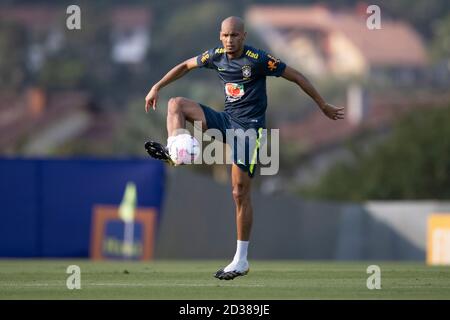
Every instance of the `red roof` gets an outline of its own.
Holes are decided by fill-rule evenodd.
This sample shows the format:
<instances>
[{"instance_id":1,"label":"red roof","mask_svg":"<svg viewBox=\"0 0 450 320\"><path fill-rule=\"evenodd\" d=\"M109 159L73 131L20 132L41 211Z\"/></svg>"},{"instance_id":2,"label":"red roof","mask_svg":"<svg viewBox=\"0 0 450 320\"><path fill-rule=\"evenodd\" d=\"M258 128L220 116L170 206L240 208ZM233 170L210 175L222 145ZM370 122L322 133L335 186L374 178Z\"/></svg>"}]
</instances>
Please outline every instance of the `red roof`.
<instances>
[{"instance_id":1,"label":"red roof","mask_svg":"<svg viewBox=\"0 0 450 320\"><path fill-rule=\"evenodd\" d=\"M13 6L0 6L0 20L5 21L13 21L29 27L35 29L47 29L54 23L59 19L63 19L66 14L65 8L61 7L57 8L52 6L34 5L17 5Z\"/></svg>"},{"instance_id":2,"label":"red roof","mask_svg":"<svg viewBox=\"0 0 450 320\"><path fill-rule=\"evenodd\" d=\"M120 7L115 7L111 12L111 19L115 27L124 28L137 27L135 26L143 27L147 27L151 22L151 11L144 7L138 7L122 6Z\"/></svg>"},{"instance_id":3,"label":"red roof","mask_svg":"<svg viewBox=\"0 0 450 320\"><path fill-rule=\"evenodd\" d=\"M326 7L317 5L318 6L251 6L246 13L246 20L250 21L254 24L269 25L278 28L297 28L301 27L308 28L316 28L326 30L328 30L332 28L331 22L332 16L331 12Z\"/></svg>"}]
</instances>

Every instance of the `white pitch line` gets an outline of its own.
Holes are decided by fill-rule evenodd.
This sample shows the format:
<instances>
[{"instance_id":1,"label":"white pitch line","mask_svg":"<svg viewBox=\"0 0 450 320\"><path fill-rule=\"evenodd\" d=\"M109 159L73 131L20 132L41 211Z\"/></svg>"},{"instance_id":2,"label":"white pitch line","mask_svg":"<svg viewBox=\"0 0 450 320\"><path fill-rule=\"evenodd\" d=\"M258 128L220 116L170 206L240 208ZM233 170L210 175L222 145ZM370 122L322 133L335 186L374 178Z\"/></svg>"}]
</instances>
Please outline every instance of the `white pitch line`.
<instances>
[{"instance_id":1,"label":"white pitch line","mask_svg":"<svg viewBox=\"0 0 450 320\"><path fill-rule=\"evenodd\" d=\"M246 284L242 285L230 284L228 285L224 283L219 284L217 283L204 284L200 284L166 283L155 283L137 284L115 283L88 283L82 282L81 286L85 288L88 287L104 286L105 287L165 287L221 287L264 287L264 285L258 284ZM4 283L0 285L0 288L4 288L11 287L18 288L25 287L23 288L36 287L65 287L65 283L56 283L52 284L48 283L10 283L6 284Z\"/></svg>"},{"instance_id":2,"label":"white pitch line","mask_svg":"<svg viewBox=\"0 0 450 320\"><path fill-rule=\"evenodd\" d=\"M150 286L148 287L161 286L165 286L169 287L173 286L194 287L210 287L223 286L224 284L191 284L173 283L175 284L161 283L137 284L133 284L113 283L91 283L93 284L88 284L88 286L114 286L135 287L145 287ZM226 286L235 287L264 287L264 285L256 284L252 284L240 285L231 284Z\"/></svg>"}]
</instances>

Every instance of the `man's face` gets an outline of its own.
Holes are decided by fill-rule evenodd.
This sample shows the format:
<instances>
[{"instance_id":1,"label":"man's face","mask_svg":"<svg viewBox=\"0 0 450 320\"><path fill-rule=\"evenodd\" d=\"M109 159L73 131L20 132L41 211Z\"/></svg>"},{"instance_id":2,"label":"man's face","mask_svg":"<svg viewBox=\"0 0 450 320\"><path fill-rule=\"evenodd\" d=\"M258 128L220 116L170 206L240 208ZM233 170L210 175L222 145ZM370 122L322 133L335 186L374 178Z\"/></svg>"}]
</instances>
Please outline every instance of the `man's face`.
<instances>
[{"instance_id":1,"label":"man's face","mask_svg":"<svg viewBox=\"0 0 450 320\"><path fill-rule=\"evenodd\" d=\"M239 29L235 26L231 24L223 24L221 30L220 35L220 39L227 53L232 54L238 52L242 49L246 34L244 31Z\"/></svg>"}]
</instances>

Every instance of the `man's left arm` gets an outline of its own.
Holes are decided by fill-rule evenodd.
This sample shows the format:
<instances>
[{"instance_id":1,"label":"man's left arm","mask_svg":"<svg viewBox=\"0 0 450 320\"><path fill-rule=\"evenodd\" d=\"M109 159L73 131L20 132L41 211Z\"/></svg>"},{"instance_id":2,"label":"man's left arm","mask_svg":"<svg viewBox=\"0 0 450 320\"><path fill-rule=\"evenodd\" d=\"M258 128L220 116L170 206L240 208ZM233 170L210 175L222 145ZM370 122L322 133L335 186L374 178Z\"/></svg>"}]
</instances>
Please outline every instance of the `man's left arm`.
<instances>
[{"instance_id":1,"label":"man's left arm","mask_svg":"<svg viewBox=\"0 0 450 320\"><path fill-rule=\"evenodd\" d=\"M324 114L329 118L333 120L344 119L344 114L343 107L337 107L325 102L325 101L305 76L298 71L288 66L286 67L281 75L284 78L290 81L295 83L316 102L319 107Z\"/></svg>"}]
</instances>

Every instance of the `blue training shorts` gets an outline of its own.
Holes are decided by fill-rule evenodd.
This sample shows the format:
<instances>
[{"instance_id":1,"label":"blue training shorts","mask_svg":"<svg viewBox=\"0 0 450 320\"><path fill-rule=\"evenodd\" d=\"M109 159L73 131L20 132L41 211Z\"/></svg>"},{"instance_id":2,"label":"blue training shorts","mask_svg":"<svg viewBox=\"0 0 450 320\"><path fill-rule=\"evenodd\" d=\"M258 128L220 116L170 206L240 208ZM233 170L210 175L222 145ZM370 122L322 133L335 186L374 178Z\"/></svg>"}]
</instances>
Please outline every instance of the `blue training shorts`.
<instances>
[{"instance_id":1,"label":"blue training shorts","mask_svg":"<svg viewBox=\"0 0 450 320\"><path fill-rule=\"evenodd\" d=\"M229 113L223 112L218 112L207 106L200 104L204 112L208 129L218 129L222 135L221 141L226 143L231 146L233 162L242 170L247 173L250 177L254 176L256 165L259 159L259 150L263 133L263 128L252 125L244 125L230 117Z\"/></svg>"}]
</instances>

